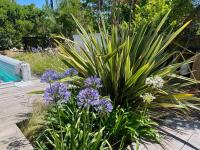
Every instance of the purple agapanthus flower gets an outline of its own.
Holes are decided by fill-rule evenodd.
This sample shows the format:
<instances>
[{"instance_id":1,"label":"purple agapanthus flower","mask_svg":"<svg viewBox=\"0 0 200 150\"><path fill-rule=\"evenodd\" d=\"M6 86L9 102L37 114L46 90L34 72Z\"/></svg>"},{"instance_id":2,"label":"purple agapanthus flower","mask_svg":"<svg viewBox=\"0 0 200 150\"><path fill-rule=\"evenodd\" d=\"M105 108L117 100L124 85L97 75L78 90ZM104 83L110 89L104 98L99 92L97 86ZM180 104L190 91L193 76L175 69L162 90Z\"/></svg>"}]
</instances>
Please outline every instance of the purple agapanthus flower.
<instances>
[{"instance_id":1,"label":"purple agapanthus flower","mask_svg":"<svg viewBox=\"0 0 200 150\"><path fill-rule=\"evenodd\" d=\"M78 73L78 71L77 70L73 68L71 68L67 69L63 74L63 77L71 76L79 74Z\"/></svg>"},{"instance_id":2,"label":"purple agapanthus flower","mask_svg":"<svg viewBox=\"0 0 200 150\"><path fill-rule=\"evenodd\" d=\"M50 86L51 87L46 88L44 95L44 100L47 102L59 102L57 101L67 102L69 99L71 95L71 94L70 90L69 92L65 84L56 82L54 83Z\"/></svg>"},{"instance_id":3,"label":"purple agapanthus flower","mask_svg":"<svg viewBox=\"0 0 200 150\"><path fill-rule=\"evenodd\" d=\"M99 103L95 108L97 111L102 112L112 112L113 108L113 107L110 101L109 101L105 99L101 99L100 98Z\"/></svg>"},{"instance_id":4,"label":"purple agapanthus flower","mask_svg":"<svg viewBox=\"0 0 200 150\"><path fill-rule=\"evenodd\" d=\"M51 83L52 82L60 79L61 77L61 75L55 71L53 70L49 70L45 71L45 72L41 77L41 82Z\"/></svg>"},{"instance_id":5,"label":"purple agapanthus flower","mask_svg":"<svg viewBox=\"0 0 200 150\"><path fill-rule=\"evenodd\" d=\"M68 100L71 95L71 92L69 92L65 84L61 83L60 82L60 86L58 92L59 96L65 101Z\"/></svg>"},{"instance_id":6,"label":"purple agapanthus flower","mask_svg":"<svg viewBox=\"0 0 200 150\"><path fill-rule=\"evenodd\" d=\"M102 87L102 83L101 79L95 76L90 76L92 77L86 78L86 81L85 79L84 83L86 87L91 87L97 89L101 88Z\"/></svg>"},{"instance_id":7,"label":"purple agapanthus flower","mask_svg":"<svg viewBox=\"0 0 200 150\"><path fill-rule=\"evenodd\" d=\"M78 106L85 107L98 105L99 101L99 98L100 96L98 91L92 88L86 88L84 89L79 92L77 96L78 100L77 102Z\"/></svg>"}]
</instances>

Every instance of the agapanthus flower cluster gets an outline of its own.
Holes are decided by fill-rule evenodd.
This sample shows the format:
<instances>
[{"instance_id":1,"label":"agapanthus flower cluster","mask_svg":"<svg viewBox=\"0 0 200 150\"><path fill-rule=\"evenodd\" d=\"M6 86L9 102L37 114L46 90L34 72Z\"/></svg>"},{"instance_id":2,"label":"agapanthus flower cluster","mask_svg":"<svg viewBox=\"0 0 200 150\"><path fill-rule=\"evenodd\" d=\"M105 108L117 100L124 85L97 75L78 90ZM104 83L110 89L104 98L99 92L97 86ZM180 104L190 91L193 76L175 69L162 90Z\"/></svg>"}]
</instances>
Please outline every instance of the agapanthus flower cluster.
<instances>
[{"instance_id":1,"label":"agapanthus flower cluster","mask_svg":"<svg viewBox=\"0 0 200 150\"><path fill-rule=\"evenodd\" d=\"M99 102L99 98L100 96L98 90L96 90L92 88L86 88L82 90L81 90L77 96L78 100L78 106L84 107L93 106L97 105Z\"/></svg>"},{"instance_id":2,"label":"agapanthus flower cluster","mask_svg":"<svg viewBox=\"0 0 200 150\"><path fill-rule=\"evenodd\" d=\"M102 87L102 83L101 79L95 76L90 76L92 77L86 78L86 81L85 79L84 83L86 87L91 87L97 89L101 88Z\"/></svg>"},{"instance_id":3,"label":"agapanthus flower cluster","mask_svg":"<svg viewBox=\"0 0 200 150\"><path fill-rule=\"evenodd\" d=\"M163 86L164 85L164 81L161 77L157 76L151 76L153 77L146 78L145 84L149 86L152 86L154 88L161 89Z\"/></svg>"},{"instance_id":4,"label":"agapanthus flower cluster","mask_svg":"<svg viewBox=\"0 0 200 150\"><path fill-rule=\"evenodd\" d=\"M101 80L101 79L95 76L87 78L84 82L86 87L86 88L80 91L77 97L78 99L78 101L77 102L79 107L83 107L86 108L91 106L92 107L97 111L100 112L106 112L104 113L111 112L113 108L111 102L106 99L101 99L100 96L98 89L98 88L102 87Z\"/></svg>"},{"instance_id":5,"label":"agapanthus flower cluster","mask_svg":"<svg viewBox=\"0 0 200 150\"><path fill-rule=\"evenodd\" d=\"M44 95L44 99L47 103L54 102L62 101L63 102L67 102L69 99L71 95L71 94L70 90L69 92L65 84L56 82L54 83L50 86L51 87L46 88Z\"/></svg>"},{"instance_id":6,"label":"agapanthus flower cluster","mask_svg":"<svg viewBox=\"0 0 200 150\"><path fill-rule=\"evenodd\" d=\"M102 87L101 79L95 76L94 76L87 78L84 82L84 86L85 88L81 90L80 91L77 96L77 103L79 107L87 108L91 106L92 107L97 111L99 112L103 112L107 113L112 111L113 107L111 103L111 102L106 99L101 99L100 96L98 89ZM41 82L43 82L50 83L50 87L46 88L44 95L44 99L47 103L56 102L66 102L70 99L71 93L68 89L66 85L67 84L57 82L55 81L68 76L71 76L79 74L78 73L75 69L71 68L70 68L61 74L56 72L52 70L48 70L43 74L41 78Z\"/></svg>"},{"instance_id":7,"label":"agapanthus flower cluster","mask_svg":"<svg viewBox=\"0 0 200 150\"><path fill-rule=\"evenodd\" d=\"M63 73L59 73L53 70L49 70L45 71L46 72L42 75L41 79L41 82L50 83L51 83L58 80L68 76L73 76L78 74L77 70L74 69L74 68L70 68L68 69Z\"/></svg>"},{"instance_id":8,"label":"agapanthus flower cluster","mask_svg":"<svg viewBox=\"0 0 200 150\"><path fill-rule=\"evenodd\" d=\"M77 97L78 99L78 106L86 108L91 106L96 110L99 112L112 112L113 107L111 103L108 100L104 99L100 99L100 96L98 90L91 88L86 88L82 90L81 90L78 95Z\"/></svg>"},{"instance_id":9,"label":"agapanthus flower cluster","mask_svg":"<svg viewBox=\"0 0 200 150\"><path fill-rule=\"evenodd\" d=\"M149 104L155 99L157 98L155 97L150 93L146 93L142 95L139 96L145 101L143 102L145 102Z\"/></svg>"},{"instance_id":10,"label":"agapanthus flower cluster","mask_svg":"<svg viewBox=\"0 0 200 150\"><path fill-rule=\"evenodd\" d=\"M71 68L67 69L63 74L63 77L72 76L79 74L78 73L78 71L77 70L73 68Z\"/></svg>"},{"instance_id":11,"label":"agapanthus flower cluster","mask_svg":"<svg viewBox=\"0 0 200 150\"><path fill-rule=\"evenodd\" d=\"M42 75L41 79L41 82L50 83L54 82L55 81L60 79L61 77L61 75L55 71L53 70L49 70L45 71L46 72Z\"/></svg>"},{"instance_id":12,"label":"agapanthus flower cluster","mask_svg":"<svg viewBox=\"0 0 200 150\"><path fill-rule=\"evenodd\" d=\"M106 99L100 99L99 102L99 104L95 106L95 109L100 112L112 112L113 108L112 104L111 103L111 102Z\"/></svg>"}]
</instances>

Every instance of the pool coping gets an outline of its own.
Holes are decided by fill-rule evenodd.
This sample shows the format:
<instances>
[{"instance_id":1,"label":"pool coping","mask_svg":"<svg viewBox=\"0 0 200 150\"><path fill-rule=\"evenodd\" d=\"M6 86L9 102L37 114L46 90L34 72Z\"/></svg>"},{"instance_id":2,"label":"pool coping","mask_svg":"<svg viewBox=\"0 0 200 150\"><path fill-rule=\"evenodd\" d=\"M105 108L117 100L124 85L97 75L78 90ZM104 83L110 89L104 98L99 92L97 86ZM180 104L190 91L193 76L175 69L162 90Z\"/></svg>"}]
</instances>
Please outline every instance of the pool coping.
<instances>
[{"instance_id":1,"label":"pool coping","mask_svg":"<svg viewBox=\"0 0 200 150\"><path fill-rule=\"evenodd\" d=\"M16 73L14 74L18 76L24 81L28 81L32 79L31 74L31 69L29 64L23 61L18 60L7 56L1 55L0 56L0 61L8 65L12 66L14 70L12 71ZM7 81L6 83L8 83Z\"/></svg>"}]
</instances>

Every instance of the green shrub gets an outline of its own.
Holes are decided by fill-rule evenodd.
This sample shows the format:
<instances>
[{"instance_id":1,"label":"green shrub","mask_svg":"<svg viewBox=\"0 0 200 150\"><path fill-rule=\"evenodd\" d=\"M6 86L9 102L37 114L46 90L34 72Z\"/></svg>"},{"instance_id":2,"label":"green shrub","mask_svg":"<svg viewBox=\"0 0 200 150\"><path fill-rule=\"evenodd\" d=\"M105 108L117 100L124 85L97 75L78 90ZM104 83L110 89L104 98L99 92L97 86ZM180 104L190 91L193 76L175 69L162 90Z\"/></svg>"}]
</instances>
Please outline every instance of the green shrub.
<instances>
[{"instance_id":1,"label":"green shrub","mask_svg":"<svg viewBox=\"0 0 200 150\"><path fill-rule=\"evenodd\" d=\"M56 34L61 33L66 36L68 37L72 37L73 34L76 33L76 24L71 15L72 14L75 16L86 26L92 25L90 13L89 15L84 7L83 9L82 2L79 0L59 0L56 2L56 8L52 9L51 6L48 5L48 2L46 6L45 4L44 10L46 13L46 27L49 31L49 33L54 33Z\"/></svg>"},{"instance_id":2,"label":"green shrub","mask_svg":"<svg viewBox=\"0 0 200 150\"><path fill-rule=\"evenodd\" d=\"M16 4L16 3L9 0L0 0L0 50L3 50L8 49L14 47L20 48L22 45L22 38L23 36L41 34L47 34L44 21L45 21L45 16L43 11L35 7L35 5L31 5L23 6Z\"/></svg>"},{"instance_id":3,"label":"green shrub","mask_svg":"<svg viewBox=\"0 0 200 150\"><path fill-rule=\"evenodd\" d=\"M155 21L157 20L165 14L171 9L172 9L172 11L169 16L169 18L167 21L166 26L170 26L176 28L177 28L184 23L185 18L187 18L190 14L194 8L191 0L176 0L172 1L162 0L139 0L137 5L135 9L133 11L133 19L135 24L143 24L144 22ZM182 12L181 14L177 12Z\"/></svg>"},{"instance_id":4,"label":"green shrub","mask_svg":"<svg viewBox=\"0 0 200 150\"><path fill-rule=\"evenodd\" d=\"M152 101L148 107L161 108L163 109L168 107L172 109L177 108L182 110L187 109L187 107L197 108L189 102L192 100L199 100L195 98L194 99L192 94L184 94L182 87L186 85L197 83L197 81L177 75L176 76L177 70L183 64L192 62L189 60L176 64L176 57L179 53L175 51L165 50L176 37L190 22L188 22L175 32L169 32L161 30L161 29L167 18L169 13L160 21L160 23L155 29L153 23L148 23L137 26L137 29L130 33L127 27L120 27L113 26L111 33L110 33L104 28L99 28L101 38L98 42L92 33L93 32L87 33L86 30L77 22L78 27L79 25L79 33L84 43L86 50L78 52L71 41L66 39L66 43L65 44L57 42L61 51L60 55L63 57L63 61L77 70L82 78L86 78L89 76L94 76L96 75L102 79L104 88L103 91L105 95L110 95L114 103L126 107L130 106L133 108L143 107L144 104L141 96L147 93L151 93L155 96L155 100ZM147 78L158 77L164 78L164 88L153 88L145 84ZM182 79L181 83L177 82L177 78ZM75 81L77 84L77 79Z\"/></svg>"}]
</instances>

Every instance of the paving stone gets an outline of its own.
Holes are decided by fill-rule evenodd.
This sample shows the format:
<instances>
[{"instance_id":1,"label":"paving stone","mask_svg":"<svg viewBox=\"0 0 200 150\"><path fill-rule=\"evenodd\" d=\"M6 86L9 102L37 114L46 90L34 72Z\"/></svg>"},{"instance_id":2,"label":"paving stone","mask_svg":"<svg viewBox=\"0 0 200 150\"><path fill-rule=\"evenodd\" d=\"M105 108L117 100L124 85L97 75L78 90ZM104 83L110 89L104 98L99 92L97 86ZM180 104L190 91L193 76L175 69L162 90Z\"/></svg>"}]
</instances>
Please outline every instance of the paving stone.
<instances>
[{"instance_id":1,"label":"paving stone","mask_svg":"<svg viewBox=\"0 0 200 150\"><path fill-rule=\"evenodd\" d=\"M140 150L147 150L145 149L152 150L163 150L163 146L162 148L161 145L157 144L150 144L148 145L144 145L146 146L142 149Z\"/></svg>"},{"instance_id":2,"label":"paving stone","mask_svg":"<svg viewBox=\"0 0 200 150\"><path fill-rule=\"evenodd\" d=\"M183 145L185 146L180 150L200 150L187 145Z\"/></svg>"},{"instance_id":3,"label":"paving stone","mask_svg":"<svg viewBox=\"0 0 200 150\"><path fill-rule=\"evenodd\" d=\"M188 143L189 143L198 149L200 149L200 134L193 134L189 140Z\"/></svg>"},{"instance_id":4,"label":"paving stone","mask_svg":"<svg viewBox=\"0 0 200 150\"><path fill-rule=\"evenodd\" d=\"M180 150L184 145L184 143L179 141L179 140L172 139L172 140L165 145L165 148L168 150Z\"/></svg>"},{"instance_id":5,"label":"paving stone","mask_svg":"<svg viewBox=\"0 0 200 150\"><path fill-rule=\"evenodd\" d=\"M190 124L184 123L185 127L181 124L181 126L176 126L176 128L171 129L166 127L162 127L160 128L161 132L167 134L167 136L164 136L162 139L162 144L164 147L159 146L161 145L150 143L146 144L146 147L142 146L143 147L138 149L141 150L162 150L160 149L169 150L200 150L200 129L198 128L198 124L197 126L189 125L195 123L190 121ZM177 121L176 119L175 121ZM132 150L131 148L130 150ZM173 120L172 121L173 123Z\"/></svg>"},{"instance_id":6,"label":"paving stone","mask_svg":"<svg viewBox=\"0 0 200 150\"><path fill-rule=\"evenodd\" d=\"M9 126L5 126L3 130L1 130L0 139L0 150L33 150L33 148L24 136L16 125L13 125Z\"/></svg>"},{"instance_id":7,"label":"paving stone","mask_svg":"<svg viewBox=\"0 0 200 150\"><path fill-rule=\"evenodd\" d=\"M167 135L164 138L164 139L162 139L163 146L166 147L164 148L168 150L175 149L179 149L183 147L184 146L184 142L185 142L182 138L181 141L179 136L184 135L183 133L177 130L165 127L161 127L161 131ZM188 136L184 136L188 138L184 138L187 140L190 136L190 133L189 135L185 134ZM163 142L163 140L164 140L166 141L164 142Z\"/></svg>"},{"instance_id":8,"label":"paving stone","mask_svg":"<svg viewBox=\"0 0 200 150\"><path fill-rule=\"evenodd\" d=\"M32 105L35 100L42 97L42 96L27 94L31 91L39 90L43 90L44 89L46 85L45 84L41 84L39 80L34 80L27 83L19 84L12 84L0 86L0 150L33 150L33 148L29 142L24 136L20 129L17 127L16 123L18 123L26 119L27 119L29 113L31 113L32 109Z\"/></svg>"}]
</instances>

